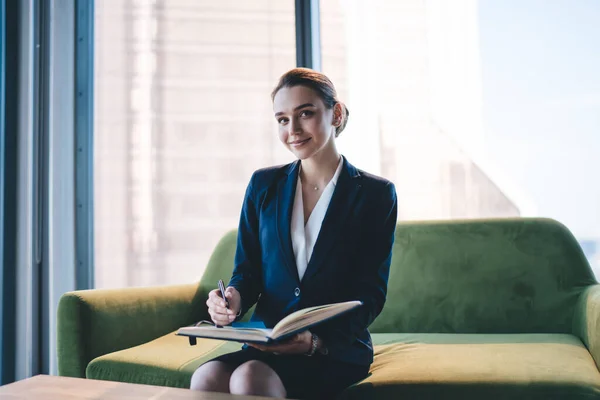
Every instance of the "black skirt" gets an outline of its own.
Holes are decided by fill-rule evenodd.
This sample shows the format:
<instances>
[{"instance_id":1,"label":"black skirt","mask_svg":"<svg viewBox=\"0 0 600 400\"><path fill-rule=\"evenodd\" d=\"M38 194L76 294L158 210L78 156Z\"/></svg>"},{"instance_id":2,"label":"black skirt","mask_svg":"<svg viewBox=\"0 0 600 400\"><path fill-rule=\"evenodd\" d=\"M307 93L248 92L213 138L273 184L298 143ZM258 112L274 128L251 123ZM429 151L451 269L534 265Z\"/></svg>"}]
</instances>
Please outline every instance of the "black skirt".
<instances>
[{"instance_id":1,"label":"black skirt","mask_svg":"<svg viewBox=\"0 0 600 400\"><path fill-rule=\"evenodd\" d=\"M209 361L222 361L234 369L248 361L255 360L262 361L274 370L282 381L287 393L287 398L304 399L333 399L347 387L367 377L369 370L369 366L349 363L333 360L326 356L316 355L310 357L303 355L276 355L269 352L265 352L249 347L236 352L226 354L215 358Z\"/></svg>"}]
</instances>

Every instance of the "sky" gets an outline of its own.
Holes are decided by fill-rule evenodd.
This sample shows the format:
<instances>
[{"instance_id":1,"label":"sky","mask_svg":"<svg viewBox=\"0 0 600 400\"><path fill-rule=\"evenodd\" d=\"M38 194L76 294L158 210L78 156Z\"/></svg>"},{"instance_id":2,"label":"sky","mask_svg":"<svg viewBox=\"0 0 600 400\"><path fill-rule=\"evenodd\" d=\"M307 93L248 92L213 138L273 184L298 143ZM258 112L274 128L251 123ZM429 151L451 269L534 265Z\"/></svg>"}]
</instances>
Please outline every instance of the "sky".
<instances>
[{"instance_id":1,"label":"sky","mask_svg":"<svg viewBox=\"0 0 600 400\"><path fill-rule=\"evenodd\" d=\"M488 154L503 171L536 205L538 215L557 219L568 226L579 239L594 238L600 240L600 0L479 0L479 20L485 138Z\"/></svg>"}]
</instances>

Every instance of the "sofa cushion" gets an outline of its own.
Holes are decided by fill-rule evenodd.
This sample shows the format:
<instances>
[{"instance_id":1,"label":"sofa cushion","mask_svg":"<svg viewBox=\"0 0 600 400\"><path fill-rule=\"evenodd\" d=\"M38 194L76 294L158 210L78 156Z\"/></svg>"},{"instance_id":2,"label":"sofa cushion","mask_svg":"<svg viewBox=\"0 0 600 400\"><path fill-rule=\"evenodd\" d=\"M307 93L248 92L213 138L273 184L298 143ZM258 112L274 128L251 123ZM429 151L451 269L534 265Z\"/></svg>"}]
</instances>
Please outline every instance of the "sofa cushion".
<instances>
[{"instance_id":1,"label":"sofa cushion","mask_svg":"<svg viewBox=\"0 0 600 400\"><path fill-rule=\"evenodd\" d=\"M173 332L147 343L101 356L91 361L86 370L86 378L174 387L188 388L192 374L201 364L219 355L241 349L241 344L237 343L214 340L198 340L196 346L190 346L187 337L178 336Z\"/></svg>"},{"instance_id":2,"label":"sofa cushion","mask_svg":"<svg viewBox=\"0 0 600 400\"><path fill-rule=\"evenodd\" d=\"M344 397L377 399L400 398L461 398L512 399L516 398L539 399L557 398L584 399L598 398L600 394L600 374L589 352L577 337L564 334L373 334L376 355L368 378L345 391ZM177 387L189 387L191 376L198 366L216 356L237 350L241 347L238 343L199 339L197 346L190 346L186 338L171 333L145 344L99 357L89 364L86 373L87 378Z\"/></svg>"},{"instance_id":3,"label":"sofa cushion","mask_svg":"<svg viewBox=\"0 0 600 400\"><path fill-rule=\"evenodd\" d=\"M490 399L600 399L600 374L589 352L577 337L566 334L374 334L373 339L376 346L376 355L368 378L346 391L345 398L387 399L391 398Z\"/></svg>"}]
</instances>

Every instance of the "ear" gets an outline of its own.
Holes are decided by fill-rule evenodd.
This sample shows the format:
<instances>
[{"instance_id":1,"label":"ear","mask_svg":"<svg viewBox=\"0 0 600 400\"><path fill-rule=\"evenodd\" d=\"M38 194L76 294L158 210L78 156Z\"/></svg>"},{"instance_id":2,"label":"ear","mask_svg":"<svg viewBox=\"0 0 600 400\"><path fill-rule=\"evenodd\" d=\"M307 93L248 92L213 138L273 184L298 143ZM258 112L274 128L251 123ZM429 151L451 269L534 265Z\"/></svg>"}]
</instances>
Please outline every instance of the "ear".
<instances>
[{"instance_id":1,"label":"ear","mask_svg":"<svg viewBox=\"0 0 600 400\"><path fill-rule=\"evenodd\" d=\"M342 122L342 116L343 108L342 106L339 102L334 105L333 112L332 125L336 127L340 126Z\"/></svg>"}]
</instances>

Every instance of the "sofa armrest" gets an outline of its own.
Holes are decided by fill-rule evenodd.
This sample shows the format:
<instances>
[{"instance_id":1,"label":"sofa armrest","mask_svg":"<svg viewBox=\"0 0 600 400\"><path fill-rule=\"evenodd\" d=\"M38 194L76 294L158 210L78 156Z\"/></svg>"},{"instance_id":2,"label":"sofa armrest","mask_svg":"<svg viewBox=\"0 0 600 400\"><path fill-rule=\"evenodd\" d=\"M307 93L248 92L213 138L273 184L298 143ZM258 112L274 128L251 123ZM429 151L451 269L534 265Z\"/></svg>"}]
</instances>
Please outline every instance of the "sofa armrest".
<instances>
[{"instance_id":1,"label":"sofa armrest","mask_svg":"<svg viewBox=\"0 0 600 400\"><path fill-rule=\"evenodd\" d=\"M573 325L574 334L580 338L589 350L599 369L600 369L600 284L596 284L585 289L582 293L576 307Z\"/></svg>"},{"instance_id":2,"label":"sofa armrest","mask_svg":"<svg viewBox=\"0 0 600 400\"><path fill-rule=\"evenodd\" d=\"M88 363L95 358L105 354L139 345L160 337L181 327L209 317L205 301L209 293L196 284L138 288L84 290L65 293L60 299L57 314L57 347L59 376L84 377Z\"/></svg>"}]
</instances>

